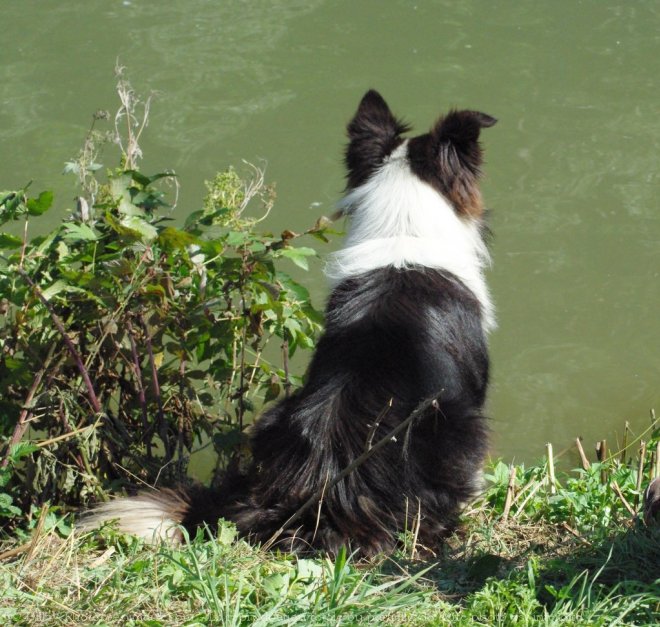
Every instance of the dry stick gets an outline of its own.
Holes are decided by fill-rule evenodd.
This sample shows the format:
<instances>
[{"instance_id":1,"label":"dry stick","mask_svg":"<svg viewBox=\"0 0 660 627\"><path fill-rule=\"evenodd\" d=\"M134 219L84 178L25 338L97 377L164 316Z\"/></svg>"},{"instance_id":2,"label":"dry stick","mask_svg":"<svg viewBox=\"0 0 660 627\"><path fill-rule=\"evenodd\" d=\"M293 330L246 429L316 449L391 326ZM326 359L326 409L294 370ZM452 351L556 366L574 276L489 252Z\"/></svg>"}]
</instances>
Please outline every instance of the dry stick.
<instances>
[{"instance_id":1,"label":"dry stick","mask_svg":"<svg viewBox=\"0 0 660 627\"><path fill-rule=\"evenodd\" d=\"M13 558L29 550L32 545L32 542L29 542L19 546L0 553L0 561L1 561Z\"/></svg>"},{"instance_id":2,"label":"dry stick","mask_svg":"<svg viewBox=\"0 0 660 627\"><path fill-rule=\"evenodd\" d=\"M516 467L511 464L509 478L503 512L501 520L506 521L508 518L511 506L513 501L514 495L516 475Z\"/></svg>"},{"instance_id":3,"label":"dry stick","mask_svg":"<svg viewBox=\"0 0 660 627\"><path fill-rule=\"evenodd\" d=\"M180 411L178 422L178 455L181 460L184 456L184 426L183 422L185 413L189 410L188 406L185 400L181 400ZM186 364L185 356L184 358L182 355L179 367L179 395L180 399L187 399L184 390L184 380Z\"/></svg>"},{"instance_id":4,"label":"dry stick","mask_svg":"<svg viewBox=\"0 0 660 627\"><path fill-rule=\"evenodd\" d=\"M606 461L607 457L607 443L605 439L600 441L596 445L596 452L598 461L602 464ZM606 485L607 481L607 470L603 467L601 471L601 483Z\"/></svg>"},{"instance_id":5,"label":"dry stick","mask_svg":"<svg viewBox=\"0 0 660 627\"><path fill-rule=\"evenodd\" d=\"M19 268L23 268L28 239L27 240L28 230L28 219L26 213L26 218L24 224L24 228L23 239L20 256Z\"/></svg>"},{"instance_id":6,"label":"dry stick","mask_svg":"<svg viewBox=\"0 0 660 627\"><path fill-rule=\"evenodd\" d=\"M590 463L587 458L581 443L581 439L579 436L576 440L576 444L581 461L582 466L584 470L588 470L590 467Z\"/></svg>"},{"instance_id":7,"label":"dry stick","mask_svg":"<svg viewBox=\"0 0 660 627\"><path fill-rule=\"evenodd\" d=\"M625 498L617 482L613 480L610 485L625 507L632 517L635 518L636 514L635 510L632 508Z\"/></svg>"},{"instance_id":8,"label":"dry stick","mask_svg":"<svg viewBox=\"0 0 660 627\"><path fill-rule=\"evenodd\" d=\"M546 449L548 464L548 475L550 494L552 495L556 494L556 485L554 465L553 449L552 445L549 441L546 445Z\"/></svg>"},{"instance_id":9,"label":"dry stick","mask_svg":"<svg viewBox=\"0 0 660 627\"><path fill-rule=\"evenodd\" d=\"M57 329L62 336L66 346L80 373L88 393L90 403L95 413L102 413L101 405L97 397L88 372L84 365L81 357L67 333L62 322L55 312L50 303L44 296L39 288L24 270L17 268L18 272L34 290L36 295L48 311Z\"/></svg>"},{"instance_id":10,"label":"dry stick","mask_svg":"<svg viewBox=\"0 0 660 627\"><path fill-rule=\"evenodd\" d=\"M244 325L242 331L242 335L240 361L238 401L239 419L239 432L242 433L244 429L245 403L245 396L247 392L245 386L246 351L247 335L247 325Z\"/></svg>"},{"instance_id":11,"label":"dry stick","mask_svg":"<svg viewBox=\"0 0 660 627\"><path fill-rule=\"evenodd\" d=\"M646 451L646 443L643 439L640 443L640 447L638 467L637 472L636 490L635 501L635 507L638 508L640 504L640 500L641 488L643 480L644 465L645 461Z\"/></svg>"},{"instance_id":12,"label":"dry stick","mask_svg":"<svg viewBox=\"0 0 660 627\"><path fill-rule=\"evenodd\" d=\"M587 539L582 536L565 522L564 522L560 525L566 530L583 543L587 545L587 546L591 546L591 544Z\"/></svg>"},{"instance_id":13,"label":"dry stick","mask_svg":"<svg viewBox=\"0 0 660 627\"><path fill-rule=\"evenodd\" d=\"M49 507L49 503L44 503L41 507L40 514L35 531L23 563L23 565L30 561L34 553L44 527Z\"/></svg>"},{"instance_id":14,"label":"dry stick","mask_svg":"<svg viewBox=\"0 0 660 627\"><path fill-rule=\"evenodd\" d=\"M265 550L271 547L288 526L299 518L302 514L319 500L323 491L332 489L338 483L394 438L399 433L430 407L433 406L439 411L439 407L437 399L441 394L443 389L438 394L423 401L408 417L382 438L375 443L372 447L366 450L360 455L350 464L346 467L326 486L316 492L297 510L293 513L262 547Z\"/></svg>"},{"instance_id":15,"label":"dry stick","mask_svg":"<svg viewBox=\"0 0 660 627\"><path fill-rule=\"evenodd\" d=\"M630 429L629 421L625 421L623 441L621 452L620 460L622 464L625 464L626 453L628 445L628 437Z\"/></svg>"},{"instance_id":16,"label":"dry stick","mask_svg":"<svg viewBox=\"0 0 660 627\"><path fill-rule=\"evenodd\" d=\"M512 518L517 518L524 510L525 505L526 505L541 487L543 484L543 480L538 481L534 487L529 493L518 507L518 509Z\"/></svg>"},{"instance_id":17,"label":"dry stick","mask_svg":"<svg viewBox=\"0 0 660 627\"><path fill-rule=\"evenodd\" d=\"M98 424L98 420L94 423L86 426L75 430L69 431L68 432L52 438L38 442L36 446L40 447L45 447L50 445L54 443L62 441L81 434L92 430L96 428ZM88 473L90 468L87 468Z\"/></svg>"},{"instance_id":18,"label":"dry stick","mask_svg":"<svg viewBox=\"0 0 660 627\"><path fill-rule=\"evenodd\" d=\"M412 541L411 556L414 561L417 551L417 546L419 533L421 525L421 501L418 496L418 509L415 521Z\"/></svg>"}]
</instances>

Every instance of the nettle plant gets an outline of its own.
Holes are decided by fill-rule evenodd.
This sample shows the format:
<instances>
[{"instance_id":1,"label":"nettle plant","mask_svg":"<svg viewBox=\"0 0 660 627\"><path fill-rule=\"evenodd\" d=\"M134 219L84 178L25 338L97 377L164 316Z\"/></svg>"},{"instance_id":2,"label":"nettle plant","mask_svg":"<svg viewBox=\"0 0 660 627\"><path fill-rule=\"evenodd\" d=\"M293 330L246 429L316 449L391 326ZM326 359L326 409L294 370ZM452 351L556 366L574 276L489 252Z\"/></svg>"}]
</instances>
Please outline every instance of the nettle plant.
<instances>
[{"instance_id":1,"label":"nettle plant","mask_svg":"<svg viewBox=\"0 0 660 627\"><path fill-rule=\"evenodd\" d=\"M305 269L315 250L293 244L303 234L326 241L327 223L323 220L301 235L288 230L277 236L258 232L260 218L247 217L255 211L263 217L273 206L274 194L255 167L246 181L230 168L207 184L208 192L201 209L190 214L182 227L174 226L167 198L172 192L173 173L146 176L137 169L139 134L146 123L148 100L137 118L138 100L122 78L118 90L122 101L113 132L102 134L92 129L78 158L66 166L79 177L83 192L74 211L49 233L28 239L28 223L51 208L53 197L48 191L31 198L27 189L0 193L0 226L16 221L23 222L23 237L0 232L0 474L6 501L0 501L0 516L17 514L7 495L23 505L49 499L61 503L78 503L103 496L104 489L126 482L152 484L184 479L192 450L202 442L215 444L220 465L241 460L245 429L262 402L288 393L298 382L288 369L288 359L300 348L312 348L322 323L306 289L282 269L290 262ZM110 139L121 148L121 167L104 175L96 160L101 145ZM110 116L97 113L95 121Z\"/></svg>"}]
</instances>

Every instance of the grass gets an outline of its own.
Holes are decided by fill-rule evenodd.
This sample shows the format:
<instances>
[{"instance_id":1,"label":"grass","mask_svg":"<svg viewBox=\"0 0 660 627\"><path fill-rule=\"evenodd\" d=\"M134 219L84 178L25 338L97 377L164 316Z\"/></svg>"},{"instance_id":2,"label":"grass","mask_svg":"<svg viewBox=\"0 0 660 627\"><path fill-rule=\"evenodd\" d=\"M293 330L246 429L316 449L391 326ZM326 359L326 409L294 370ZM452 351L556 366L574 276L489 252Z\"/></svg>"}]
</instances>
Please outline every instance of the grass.
<instances>
[{"instance_id":1,"label":"grass","mask_svg":"<svg viewBox=\"0 0 660 627\"><path fill-rule=\"evenodd\" d=\"M548 462L528 468L495 463L488 469L488 490L464 517L464 523L436 555L421 557L412 533L403 537L400 552L367 563L355 561L346 551L333 560L322 557L303 558L263 551L235 537L233 526L224 524L213 539L202 531L179 547L146 545L109 527L95 533L80 535L69 527L68 519L44 508L29 526L0 544L0 625L122 625L153 627L163 625L485 625L657 625L660 621L660 526L645 526L639 515L641 490L636 474L641 466L645 481L655 470L657 444L653 439L641 452L644 459L619 453L571 472L557 472L551 484Z\"/></svg>"}]
</instances>

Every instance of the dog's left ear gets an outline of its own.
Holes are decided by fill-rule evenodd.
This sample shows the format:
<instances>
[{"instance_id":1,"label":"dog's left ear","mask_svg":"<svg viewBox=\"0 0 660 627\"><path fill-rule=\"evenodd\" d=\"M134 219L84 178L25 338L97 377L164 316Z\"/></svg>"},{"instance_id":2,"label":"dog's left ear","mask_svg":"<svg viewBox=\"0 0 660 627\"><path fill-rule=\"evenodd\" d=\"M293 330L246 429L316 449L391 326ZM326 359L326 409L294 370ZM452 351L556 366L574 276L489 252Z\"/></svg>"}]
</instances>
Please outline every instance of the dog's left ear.
<instances>
[{"instance_id":1,"label":"dog's left ear","mask_svg":"<svg viewBox=\"0 0 660 627\"><path fill-rule=\"evenodd\" d=\"M353 118L347 126L347 131L349 142L345 155L345 161L348 172L348 187L356 187L364 183L381 164L385 158L402 142L400 135L409 130L408 126L394 116L382 96L376 90L369 90L363 97Z\"/></svg>"},{"instance_id":2,"label":"dog's left ear","mask_svg":"<svg viewBox=\"0 0 660 627\"><path fill-rule=\"evenodd\" d=\"M441 156L443 151L452 150L464 166L477 173L482 161L482 153L478 141L481 129L491 127L497 122L496 118L482 112L467 110L453 111L439 120L431 131L433 145L437 155Z\"/></svg>"}]
</instances>

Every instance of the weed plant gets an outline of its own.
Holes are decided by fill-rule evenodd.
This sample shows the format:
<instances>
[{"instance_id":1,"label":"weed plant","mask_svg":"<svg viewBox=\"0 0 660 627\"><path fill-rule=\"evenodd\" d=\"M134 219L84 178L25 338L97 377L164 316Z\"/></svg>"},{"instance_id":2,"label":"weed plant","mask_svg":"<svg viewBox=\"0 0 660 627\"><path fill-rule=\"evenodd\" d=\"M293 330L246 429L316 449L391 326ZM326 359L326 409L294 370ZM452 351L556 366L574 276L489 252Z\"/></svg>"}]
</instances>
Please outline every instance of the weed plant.
<instances>
[{"instance_id":1,"label":"weed plant","mask_svg":"<svg viewBox=\"0 0 660 627\"><path fill-rule=\"evenodd\" d=\"M170 217L178 182L171 171L148 176L138 170L140 134L145 126L150 101L142 102L120 74L118 88L121 103L111 130L99 133L97 126L110 120L108 113L97 113L78 158L67 163L66 171L76 174L82 189L75 208L50 232L30 239L29 225L54 205L50 191L31 197L28 188L0 193L0 224L21 223L22 238L7 232L0 233L0 508L5 524L20 512L47 502L74 505L104 498L107 489L130 483L154 485L184 480L191 452L209 442L215 446L220 466L242 461L244 432L256 408L300 382L288 369L288 359L299 349L312 348L323 318L312 306L308 290L289 275L285 266L306 268L314 249L294 245L301 235L287 230L278 236L259 232L259 222L271 209L275 196L256 167L244 178L231 168L207 183L207 193L201 208L189 213L181 227ZM102 149L119 149L120 167L106 171L97 161ZM304 234L327 240L321 220Z\"/></svg>"}]
</instances>

